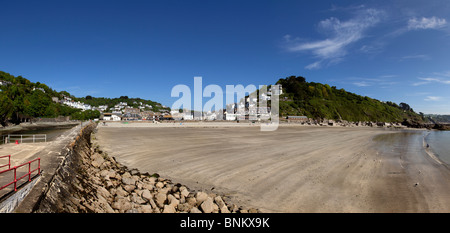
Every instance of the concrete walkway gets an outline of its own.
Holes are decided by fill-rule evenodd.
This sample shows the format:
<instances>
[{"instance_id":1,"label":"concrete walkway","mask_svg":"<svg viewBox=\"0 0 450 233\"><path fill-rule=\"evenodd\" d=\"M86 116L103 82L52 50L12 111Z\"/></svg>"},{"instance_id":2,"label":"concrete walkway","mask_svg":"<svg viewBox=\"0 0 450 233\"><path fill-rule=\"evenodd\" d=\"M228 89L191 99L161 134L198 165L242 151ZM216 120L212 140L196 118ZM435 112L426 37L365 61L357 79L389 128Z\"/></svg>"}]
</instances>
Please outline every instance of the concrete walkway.
<instances>
[{"instance_id":1,"label":"concrete walkway","mask_svg":"<svg viewBox=\"0 0 450 233\"><path fill-rule=\"evenodd\" d=\"M69 150L68 147L71 142L75 140L81 129L81 124L68 130L52 141L48 142L34 143L14 144L0 145L0 155L11 155L11 167L17 165L27 162L36 158L40 158L41 174L41 179L36 184L33 189L24 200L16 209L15 212L24 212L26 213L31 212L34 205L38 200L46 186L51 180L58 166L63 161L65 153ZM3 159L0 164L6 164L7 160ZM87 123L83 123L83 127L87 125Z\"/></svg>"}]
</instances>

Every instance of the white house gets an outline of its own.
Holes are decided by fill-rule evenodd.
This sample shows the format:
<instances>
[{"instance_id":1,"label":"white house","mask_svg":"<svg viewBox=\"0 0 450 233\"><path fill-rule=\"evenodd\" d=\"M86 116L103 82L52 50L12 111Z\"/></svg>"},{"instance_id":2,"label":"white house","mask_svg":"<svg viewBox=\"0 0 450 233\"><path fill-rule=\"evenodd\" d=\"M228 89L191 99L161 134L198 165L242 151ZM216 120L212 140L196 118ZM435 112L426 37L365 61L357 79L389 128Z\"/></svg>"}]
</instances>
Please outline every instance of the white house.
<instances>
[{"instance_id":1,"label":"white house","mask_svg":"<svg viewBox=\"0 0 450 233\"><path fill-rule=\"evenodd\" d=\"M183 116L183 120L193 120L194 119L192 114L184 114Z\"/></svg>"},{"instance_id":2,"label":"white house","mask_svg":"<svg viewBox=\"0 0 450 233\"><path fill-rule=\"evenodd\" d=\"M39 90L45 93L45 90L43 88L39 88L33 87L33 91L38 90Z\"/></svg>"},{"instance_id":3,"label":"white house","mask_svg":"<svg viewBox=\"0 0 450 233\"><path fill-rule=\"evenodd\" d=\"M225 115L225 117L226 115L225 120L232 121L236 120L236 114L228 114L228 113Z\"/></svg>"},{"instance_id":4,"label":"white house","mask_svg":"<svg viewBox=\"0 0 450 233\"><path fill-rule=\"evenodd\" d=\"M108 107L107 105L101 105L98 107L103 113L104 110L105 112Z\"/></svg>"},{"instance_id":5,"label":"white house","mask_svg":"<svg viewBox=\"0 0 450 233\"><path fill-rule=\"evenodd\" d=\"M121 119L122 118L118 116L118 115L110 113L104 113L103 116L103 120L108 121L120 121Z\"/></svg>"},{"instance_id":6,"label":"white house","mask_svg":"<svg viewBox=\"0 0 450 233\"><path fill-rule=\"evenodd\" d=\"M217 119L217 115L214 113L208 113L210 114L207 114L202 118L206 120L212 121Z\"/></svg>"}]
</instances>

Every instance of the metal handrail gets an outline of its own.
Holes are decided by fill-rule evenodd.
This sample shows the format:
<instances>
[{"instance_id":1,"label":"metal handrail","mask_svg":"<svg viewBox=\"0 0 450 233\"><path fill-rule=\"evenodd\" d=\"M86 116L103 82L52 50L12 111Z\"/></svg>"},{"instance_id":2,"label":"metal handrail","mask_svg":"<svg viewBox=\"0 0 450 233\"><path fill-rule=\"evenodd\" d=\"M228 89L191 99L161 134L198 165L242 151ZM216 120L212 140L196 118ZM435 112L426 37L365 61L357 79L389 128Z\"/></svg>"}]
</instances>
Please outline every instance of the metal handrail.
<instances>
[{"instance_id":1,"label":"metal handrail","mask_svg":"<svg viewBox=\"0 0 450 233\"><path fill-rule=\"evenodd\" d=\"M12 184L14 184L14 191L17 191L17 182L23 178L27 176L28 176L28 181L31 181L31 174L36 171L38 171L38 175L40 175L41 170L40 169L40 158L36 158L36 159L30 161L26 163L16 166L13 167L6 170L0 171L0 174L13 170L14 170L14 180L11 182L1 187L0 186L0 190L1 190L7 187ZM27 165L28 163L28 173L27 173L24 175L17 179L17 169L23 166ZM38 167L35 169L31 170L31 163L35 162L36 160L38 163Z\"/></svg>"},{"instance_id":2,"label":"metal handrail","mask_svg":"<svg viewBox=\"0 0 450 233\"><path fill-rule=\"evenodd\" d=\"M34 136L32 135L39 136L46 136L46 134L8 134L8 136Z\"/></svg>"},{"instance_id":3,"label":"metal handrail","mask_svg":"<svg viewBox=\"0 0 450 233\"><path fill-rule=\"evenodd\" d=\"M20 143L23 143L23 141L31 141L35 144L36 140L43 140L45 143L47 140L47 135L45 134L9 134L5 137L4 138L4 143L11 143L11 140L15 141L15 140L19 141L20 139Z\"/></svg>"},{"instance_id":4,"label":"metal handrail","mask_svg":"<svg viewBox=\"0 0 450 233\"><path fill-rule=\"evenodd\" d=\"M11 161L11 155L6 155L8 156L0 156L0 160L1 158L5 158L8 157L8 164L2 165L1 164L0 168L7 166L8 166L8 169L10 169Z\"/></svg>"}]
</instances>

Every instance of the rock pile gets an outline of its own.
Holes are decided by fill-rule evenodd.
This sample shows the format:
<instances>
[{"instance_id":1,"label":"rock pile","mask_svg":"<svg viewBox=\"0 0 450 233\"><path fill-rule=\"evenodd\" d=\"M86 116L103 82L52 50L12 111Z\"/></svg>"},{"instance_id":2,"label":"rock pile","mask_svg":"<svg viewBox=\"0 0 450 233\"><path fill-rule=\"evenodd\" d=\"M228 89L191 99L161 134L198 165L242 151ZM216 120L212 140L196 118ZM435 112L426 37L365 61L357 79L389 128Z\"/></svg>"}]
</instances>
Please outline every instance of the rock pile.
<instances>
[{"instance_id":1,"label":"rock pile","mask_svg":"<svg viewBox=\"0 0 450 233\"><path fill-rule=\"evenodd\" d=\"M136 169L128 169L114 160L116 159L101 155L98 150L93 150L92 157L85 162L87 166L86 172L90 175L88 180L83 183L91 183L92 190L97 198L83 202L87 211L91 212L122 213L175 213L179 212L192 213L244 213L251 212L255 213L260 212L256 209L245 209L234 204L227 204L221 196L213 193L197 192L192 192L185 186L178 183L174 185L170 180L162 178L157 175L142 174Z\"/></svg>"}]
</instances>

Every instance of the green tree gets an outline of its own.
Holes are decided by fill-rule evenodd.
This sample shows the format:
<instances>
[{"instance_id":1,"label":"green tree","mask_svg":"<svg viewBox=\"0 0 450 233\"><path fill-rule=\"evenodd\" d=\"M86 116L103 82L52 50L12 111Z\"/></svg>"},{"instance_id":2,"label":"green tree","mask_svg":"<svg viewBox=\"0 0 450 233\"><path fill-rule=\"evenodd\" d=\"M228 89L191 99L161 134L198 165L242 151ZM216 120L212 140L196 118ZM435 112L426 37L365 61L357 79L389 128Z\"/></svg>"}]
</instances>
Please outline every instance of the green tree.
<instances>
[{"instance_id":1,"label":"green tree","mask_svg":"<svg viewBox=\"0 0 450 233\"><path fill-rule=\"evenodd\" d=\"M12 116L13 112L13 103L7 95L2 91L0 93L0 123L2 126L6 126L7 120Z\"/></svg>"},{"instance_id":2,"label":"green tree","mask_svg":"<svg viewBox=\"0 0 450 233\"><path fill-rule=\"evenodd\" d=\"M399 107L403 110L407 111L411 111L411 107L407 104L402 102L402 103L399 104Z\"/></svg>"},{"instance_id":3,"label":"green tree","mask_svg":"<svg viewBox=\"0 0 450 233\"><path fill-rule=\"evenodd\" d=\"M283 85L283 96L288 98L280 98L280 113L282 116L291 115L305 115L312 118L326 118L339 120L360 121L375 121L402 122L404 118L409 119L415 119L419 121L423 118L414 112L412 108L404 102L400 106L391 102L383 103L380 101L348 92L343 89L337 89L335 85L331 87L326 84L307 82L303 78L299 78L295 76L290 76L286 78L278 80L277 84ZM405 112L402 110L408 110Z\"/></svg>"}]
</instances>

